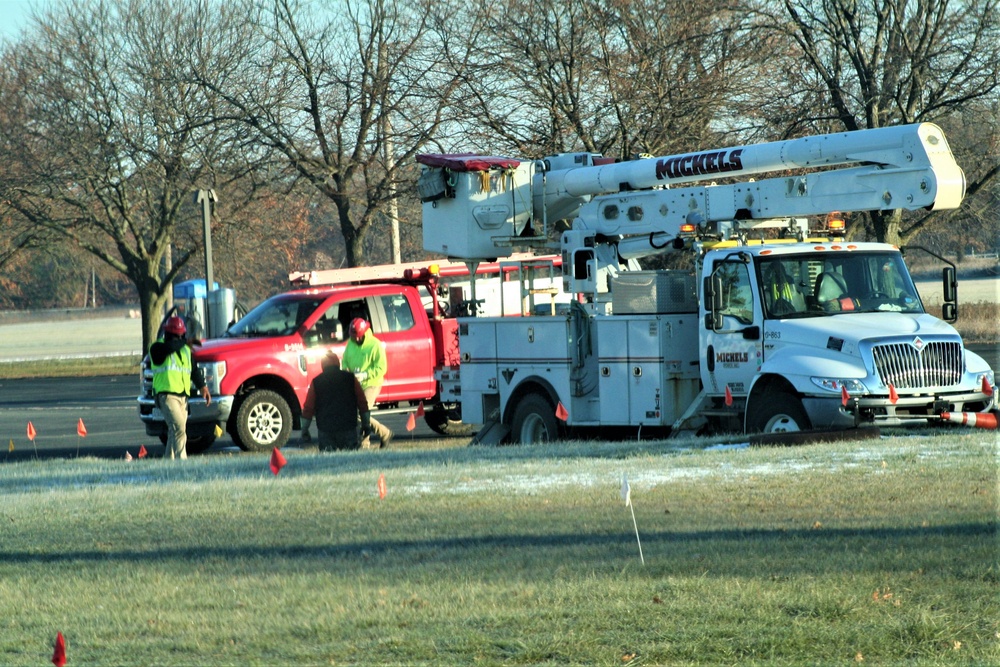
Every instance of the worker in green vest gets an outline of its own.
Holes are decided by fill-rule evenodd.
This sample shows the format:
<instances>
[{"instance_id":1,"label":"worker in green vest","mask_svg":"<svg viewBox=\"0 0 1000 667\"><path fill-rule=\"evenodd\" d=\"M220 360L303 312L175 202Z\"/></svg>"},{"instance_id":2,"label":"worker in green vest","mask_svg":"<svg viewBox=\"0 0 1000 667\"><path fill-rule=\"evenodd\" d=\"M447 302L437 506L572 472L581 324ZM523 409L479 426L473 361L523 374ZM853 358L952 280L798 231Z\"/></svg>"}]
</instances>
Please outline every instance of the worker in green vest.
<instances>
[{"instance_id":1,"label":"worker in green vest","mask_svg":"<svg viewBox=\"0 0 1000 667\"><path fill-rule=\"evenodd\" d=\"M185 337L187 330L183 319L172 315L163 326L163 336L152 345L149 353L153 378L153 391L157 406L163 414L168 433L164 457L183 459L187 457L186 450L186 424L188 413L188 399L193 382L208 406L211 402L211 397L200 369L192 363L191 347Z\"/></svg>"},{"instance_id":2,"label":"worker in green vest","mask_svg":"<svg viewBox=\"0 0 1000 667\"><path fill-rule=\"evenodd\" d=\"M350 324L350 337L345 348L341 364L342 369L352 372L358 380L368 402L369 411L373 411L387 371L386 355L381 342L370 331L369 323L362 318L355 318ZM394 435L390 429L375 419L369 417L370 429L380 438L379 448L388 448ZM364 434L360 445L364 450L370 447L370 438Z\"/></svg>"}]
</instances>

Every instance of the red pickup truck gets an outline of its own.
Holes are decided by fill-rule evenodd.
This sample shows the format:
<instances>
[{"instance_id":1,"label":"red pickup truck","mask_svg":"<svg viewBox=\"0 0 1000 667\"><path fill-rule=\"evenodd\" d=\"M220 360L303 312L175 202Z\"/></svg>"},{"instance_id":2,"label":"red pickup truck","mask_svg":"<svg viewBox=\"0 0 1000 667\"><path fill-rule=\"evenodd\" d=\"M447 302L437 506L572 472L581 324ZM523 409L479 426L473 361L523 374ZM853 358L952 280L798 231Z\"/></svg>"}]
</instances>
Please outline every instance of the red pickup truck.
<instances>
[{"instance_id":1,"label":"red pickup truck","mask_svg":"<svg viewBox=\"0 0 1000 667\"><path fill-rule=\"evenodd\" d=\"M477 287L486 298L468 301L467 285L455 281L469 278L466 264L447 262L400 265L290 274L293 284L310 285L274 296L259 304L218 338L207 340L194 348L194 361L203 371L212 396L211 406L192 396L187 426L189 454L207 450L224 429L238 446L251 452L285 445L298 424L310 382L320 371L320 361L330 348L342 355L350 320L363 316L386 349L388 370L376 408L379 413L411 411L424 402L424 420L434 430L445 435L469 434L472 428L461 423L456 404L440 398L436 373L459 364L456 316L472 314L476 306L489 314L502 314L504 287L516 273L515 287L521 284L522 262L515 260L476 266ZM142 393L138 398L138 411L148 434L166 440L166 426L152 396L152 376L146 359L142 364ZM559 256L522 258L535 269L560 266Z\"/></svg>"}]
</instances>

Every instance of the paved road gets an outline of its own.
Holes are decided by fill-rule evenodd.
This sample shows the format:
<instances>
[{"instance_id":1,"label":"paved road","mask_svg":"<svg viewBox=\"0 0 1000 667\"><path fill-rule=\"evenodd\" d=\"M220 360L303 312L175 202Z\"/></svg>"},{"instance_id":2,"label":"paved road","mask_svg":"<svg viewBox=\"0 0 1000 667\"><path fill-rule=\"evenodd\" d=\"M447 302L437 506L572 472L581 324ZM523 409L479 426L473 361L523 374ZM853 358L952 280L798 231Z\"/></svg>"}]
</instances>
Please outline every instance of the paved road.
<instances>
[{"instance_id":1,"label":"paved road","mask_svg":"<svg viewBox=\"0 0 1000 667\"><path fill-rule=\"evenodd\" d=\"M158 439L146 435L138 416L135 400L139 390L138 375L85 378L34 379L0 380L0 462L24 460L32 458L72 458L78 455L105 458L123 458L128 450L134 457L143 444L151 456L161 456L164 449ZM378 419L395 431L397 444L403 448L411 441L428 441L441 438L417 418L414 432L405 431L407 415L389 415ZM207 454L240 452L226 434L216 442ZM36 431L34 444L27 438L27 425L30 420ZM77 425L82 418L87 435L81 438L77 433ZM299 435L296 431L289 446L295 446ZM8 451L11 440L15 451Z\"/></svg>"}]
</instances>

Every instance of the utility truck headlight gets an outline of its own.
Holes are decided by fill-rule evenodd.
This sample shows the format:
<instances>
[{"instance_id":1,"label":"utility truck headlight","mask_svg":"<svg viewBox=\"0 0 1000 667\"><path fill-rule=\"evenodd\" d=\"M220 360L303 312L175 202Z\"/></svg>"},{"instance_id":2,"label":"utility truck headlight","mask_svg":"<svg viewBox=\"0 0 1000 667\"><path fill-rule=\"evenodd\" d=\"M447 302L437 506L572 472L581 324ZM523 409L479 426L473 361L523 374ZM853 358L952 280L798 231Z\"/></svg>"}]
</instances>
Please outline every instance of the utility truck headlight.
<instances>
[{"instance_id":1,"label":"utility truck headlight","mask_svg":"<svg viewBox=\"0 0 1000 667\"><path fill-rule=\"evenodd\" d=\"M812 377L811 379L814 384L825 391L832 393L840 394L845 387L849 394L854 395L866 394L869 393L867 388L860 380L852 379L831 378L819 377Z\"/></svg>"},{"instance_id":2,"label":"utility truck headlight","mask_svg":"<svg viewBox=\"0 0 1000 667\"><path fill-rule=\"evenodd\" d=\"M212 362L199 362L198 366L204 377L207 386L211 395L216 396L221 394L221 383L226 374L226 361L214 361Z\"/></svg>"}]
</instances>

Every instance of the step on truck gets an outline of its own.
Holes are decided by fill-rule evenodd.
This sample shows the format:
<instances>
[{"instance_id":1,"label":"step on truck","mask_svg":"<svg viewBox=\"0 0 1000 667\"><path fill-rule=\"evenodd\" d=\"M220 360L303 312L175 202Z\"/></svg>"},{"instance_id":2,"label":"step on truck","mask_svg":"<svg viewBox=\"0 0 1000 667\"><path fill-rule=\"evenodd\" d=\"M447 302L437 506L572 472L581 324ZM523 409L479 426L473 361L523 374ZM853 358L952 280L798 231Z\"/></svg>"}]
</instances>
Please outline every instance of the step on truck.
<instances>
[{"instance_id":1,"label":"step on truck","mask_svg":"<svg viewBox=\"0 0 1000 667\"><path fill-rule=\"evenodd\" d=\"M459 318L460 371L443 382L442 394L461 406L462 419L485 425L476 436L479 442L536 442L590 429L635 435L723 432L774 433L936 423L951 413L980 414L996 410L995 375L982 358L965 348L952 323L958 312L955 266L942 269L942 317L927 313L904 262L904 253L919 251L880 243L847 241L840 212L899 209L954 209L964 200L965 179L939 127L927 123L617 162L589 153L563 154L537 160L451 155L420 156L424 248L458 259L497 257L529 241L561 253L563 291L571 295L568 311L517 319L488 317ZM666 253L688 253L692 270L641 270L638 259Z\"/></svg>"},{"instance_id":2,"label":"step on truck","mask_svg":"<svg viewBox=\"0 0 1000 667\"><path fill-rule=\"evenodd\" d=\"M548 307L560 300L548 298L561 285L560 256L513 255L498 262L463 262L431 261L408 264L291 273L288 278L295 289L268 298L227 329L221 337L203 341L193 347L193 361L202 369L211 393L211 405L193 395L187 425L189 454L204 451L225 431L240 448L256 452L286 445L298 424L310 381L321 371L321 360L331 348L342 356L352 318L365 318L386 350L388 369L374 414L413 411L423 403L425 421L430 428L443 435L471 434L471 425L462 422L458 404L439 393L439 378L447 379L460 362L457 347L457 316L478 313L500 317L519 316L532 310L543 294ZM152 395L152 376L147 358L143 362L138 410L147 434L166 441L166 425ZM473 284L469 279L470 271L479 278Z\"/></svg>"}]
</instances>

